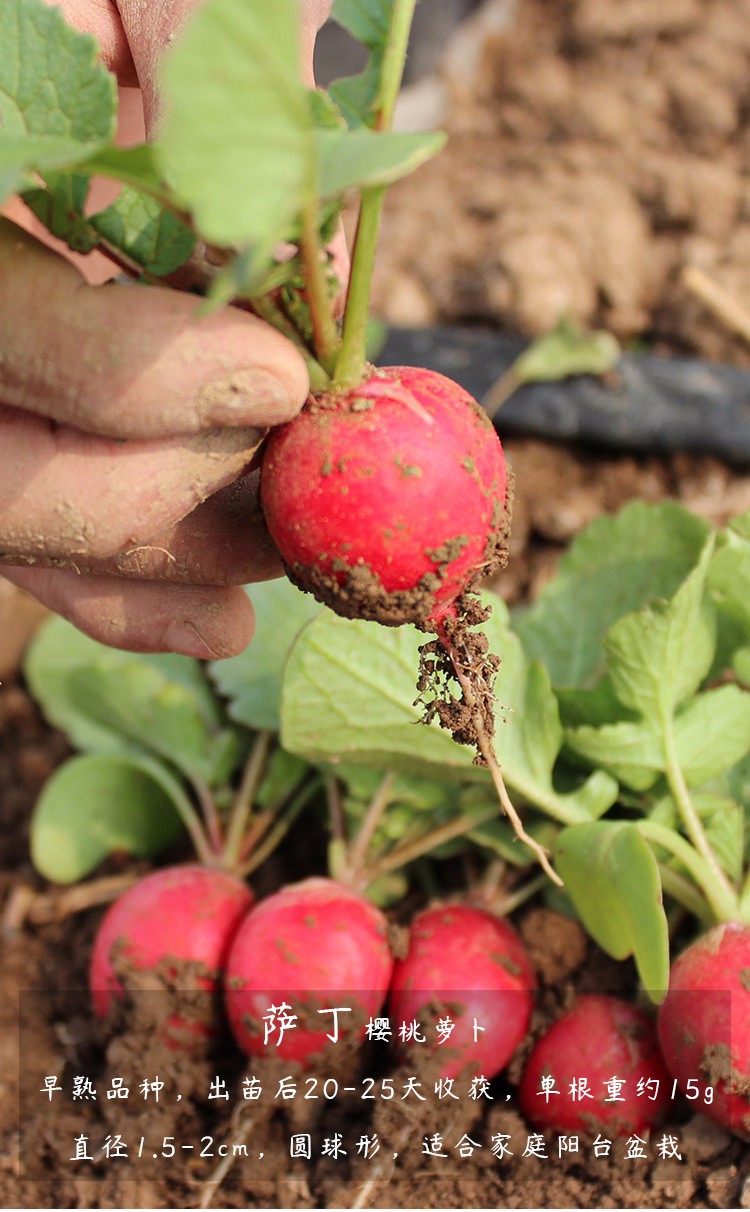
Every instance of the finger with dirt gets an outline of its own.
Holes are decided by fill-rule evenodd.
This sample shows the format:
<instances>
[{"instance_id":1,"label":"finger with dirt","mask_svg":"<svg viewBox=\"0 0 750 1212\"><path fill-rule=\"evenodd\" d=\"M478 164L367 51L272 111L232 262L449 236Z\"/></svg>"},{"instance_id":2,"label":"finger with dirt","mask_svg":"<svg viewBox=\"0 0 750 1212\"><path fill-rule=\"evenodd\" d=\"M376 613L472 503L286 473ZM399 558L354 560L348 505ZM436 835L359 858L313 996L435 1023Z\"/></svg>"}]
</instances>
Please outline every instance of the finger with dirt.
<instances>
[{"instance_id":1,"label":"finger with dirt","mask_svg":"<svg viewBox=\"0 0 750 1212\"><path fill-rule=\"evenodd\" d=\"M133 652L173 652L201 659L223 659L240 653L251 640L254 632L254 614L248 596L239 588L171 585L150 581L125 582L117 578L102 576L82 576L65 570L15 567L3 569L7 579L28 592L94 639L109 646Z\"/></svg>"}]
</instances>

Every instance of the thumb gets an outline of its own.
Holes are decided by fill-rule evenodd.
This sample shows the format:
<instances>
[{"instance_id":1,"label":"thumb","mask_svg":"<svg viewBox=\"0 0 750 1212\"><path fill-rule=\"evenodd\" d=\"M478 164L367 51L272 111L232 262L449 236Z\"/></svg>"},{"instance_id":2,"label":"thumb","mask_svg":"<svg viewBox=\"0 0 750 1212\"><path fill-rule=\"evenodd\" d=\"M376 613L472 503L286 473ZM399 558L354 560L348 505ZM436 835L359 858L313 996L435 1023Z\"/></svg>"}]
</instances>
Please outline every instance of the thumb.
<instances>
[{"instance_id":1,"label":"thumb","mask_svg":"<svg viewBox=\"0 0 750 1212\"><path fill-rule=\"evenodd\" d=\"M160 59L191 14L200 6L200 0L165 0L157 5L143 0L119 0L118 7L121 19L129 44L142 92L147 135L153 132L159 120L158 71ZM330 14L331 0L300 0L300 72L305 84L313 84L313 54L317 32Z\"/></svg>"}]
</instances>

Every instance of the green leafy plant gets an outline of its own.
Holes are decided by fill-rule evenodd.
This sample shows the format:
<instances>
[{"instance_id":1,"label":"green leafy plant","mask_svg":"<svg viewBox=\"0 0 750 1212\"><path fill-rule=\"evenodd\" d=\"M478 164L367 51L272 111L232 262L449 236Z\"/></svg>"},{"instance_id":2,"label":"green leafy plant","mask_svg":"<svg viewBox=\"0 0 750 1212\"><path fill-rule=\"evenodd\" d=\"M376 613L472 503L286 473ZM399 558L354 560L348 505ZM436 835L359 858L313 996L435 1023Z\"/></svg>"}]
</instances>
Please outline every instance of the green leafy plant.
<instances>
[{"instance_id":1,"label":"green leafy plant","mask_svg":"<svg viewBox=\"0 0 750 1212\"><path fill-rule=\"evenodd\" d=\"M211 0L194 17L165 62L162 84L167 113L155 142L125 149L114 145L117 100L113 77L98 63L95 40L66 26L60 12L38 0L9 0L0 14L0 36L6 49L0 74L0 201L16 192L56 236L81 253L99 249L133 275L150 281L167 275L190 258L198 234L209 255L196 270L196 284L207 289L210 303L248 301L304 350L315 386L326 387L336 358L357 359L363 333L350 322L343 342L335 325L323 251L349 190L363 192L363 211L376 226L384 187L412 170L441 147L441 133L396 134L384 129L399 83L414 0L372 0L365 6L338 3L335 16L370 48L370 62L363 76L339 82L329 95L305 88L298 78L298 14L296 0L249 6L238 0ZM296 284L303 275L313 336L321 362L275 299L283 283ZM86 204L93 175L107 176L123 183L121 194L106 210L87 215ZM350 291L351 306L366 312L369 283L362 269L361 299ZM275 250L284 241L297 246L297 255L279 262ZM221 64L221 71L203 71L206 61Z\"/></svg>"},{"instance_id":2,"label":"green leafy plant","mask_svg":"<svg viewBox=\"0 0 750 1212\"><path fill-rule=\"evenodd\" d=\"M486 393L482 401L483 407L493 418L505 402L522 386L533 383L558 381L572 376L585 375L603 376L614 370L623 352L615 336L606 330L588 331L564 316L553 328L530 343Z\"/></svg>"},{"instance_id":3,"label":"green leafy plant","mask_svg":"<svg viewBox=\"0 0 750 1212\"><path fill-rule=\"evenodd\" d=\"M555 842L556 863L575 908L595 939L616 958L634 955L643 981L657 1001L665 993L669 964L668 927L661 892L704 923L745 920L748 911L746 818L748 801L744 777L750 749L750 693L741 673L749 620L743 617L741 579L732 576L747 554L747 519L743 516L715 535L705 523L673 503L651 507L635 502L614 518L599 518L573 544L555 578L517 624L526 647L550 667L564 725L563 755L583 770L605 772L618 781L618 808L601 821L564 828Z\"/></svg>"},{"instance_id":4,"label":"green leafy plant","mask_svg":"<svg viewBox=\"0 0 750 1212\"><path fill-rule=\"evenodd\" d=\"M152 854L175 839L182 825L198 837L210 797L223 839L246 872L264 858L308 800L325 787L331 811L330 873L387 901L400 896L417 859L471 845L520 870L529 862L508 824L498 820L491 775L435 723L420 726L411 677L421 633L340 618L282 581L252 588L259 621L258 641L243 655L202 668L187 658L119 654L84 638L58 619L46 624L27 654L27 679L47 714L82 749L47 782L32 822L32 848L39 870L57 880L78 879L114 848ZM750 618L738 626L742 591L728 569L742 568L750 541L744 516L716 534L680 506L633 503L615 516L599 518L579 537L535 606L511 620L498 600L489 625L491 642L504 652L503 701L494 743L529 831L552 850L565 884L563 906L579 915L596 942L617 959L633 955L645 986L657 1000L667 985L670 923L678 909L701 922L749 920L747 816L750 808L750 691L739 672L750 637ZM559 630L575 633L575 618L582 620L586 660L560 663ZM620 599L621 617L612 620L611 584L625 584L637 572ZM587 589L583 611L573 587L577 577ZM234 811L230 800L244 763L245 774ZM571 669L579 682L586 685L553 684ZM675 563L669 569L658 552L671 550ZM637 545L648 534L654 558ZM202 851L211 859L210 830ZM524 894L540 890L532 878Z\"/></svg>"},{"instance_id":5,"label":"green leafy plant","mask_svg":"<svg viewBox=\"0 0 750 1212\"><path fill-rule=\"evenodd\" d=\"M200 242L207 256L189 272L210 306L230 302L249 307L292 339L307 361L313 396L302 416L269 437L262 466L261 495L268 526L293 580L339 613L395 625L410 621L438 636L420 649L418 684L427 719L436 718L460 740L470 739L494 780L498 799L520 837L555 879L543 847L526 830L509 797L492 743L495 661L473 629L484 620L470 596L476 580L503 562L506 547L509 495L503 451L487 416L457 384L422 369L398 368L375 372L366 359L371 278L386 187L440 149L442 134L393 134L391 128L416 0L339 1L333 15L367 47L368 63L357 77L337 82L328 93L306 89L298 78L299 14L296 0L251 7L238 0L210 0L196 12L162 66L164 117L153 143L123 150L114 145L115 95L112 81L96 62L92 40L73 33L38 0L13 0L3 12L0 28L12 50L3 78L3 191L16 191L53 233L81 252L100 249L135 276L151 282L185 262ZM335 318L336 288L327 246L348 193L359 201L344 319ZM93 174L115 177L125 188L107 211L88 216L86 203ZM291 258L278 256L281 243L294 250ZM340 511L340 496L347 495L346 519ZM206 60L222 69L203 71Z\"/></svg>"},{"instance_id":6,"label":"green leafy plant","mask_svg":"<svg viewBox=\"0 0 750 1212\"><path fill-rule=\"evenodd\" d=\"M401 871L426 854L439 852L497 815L486 772L473 765L471 749L456 746L436 724L419 728L409 665L420 639L415 628L385 631L376 624L346 623L283 580L252 588L260 633L246 654L205 667L187 657L121 653L89 640L60 618L48 621L29 647L24 668L28 685L50 721L64 731L79 753L63 763L45 785L31 820L31 854L39 872L58 883L74 882L91 873L105 856L118 851L146 857L188 840L201 862L248 876L273 851L308 804L316 813L322 836L326 811L330 810L330 870L339 880L386 901L402 894L406 886ZM395 717L376 755L364 743L368 733L372 746L377 718L356 723L357 702L352 702L348 738L319 711L326 678L333 673L334 693L348 694L347 685L337 686L333 661L308 695L321 725L317 748L300 726L298 668L318 651L320 623L327 619L350 628L344 651L364 682L382 635L398 644L390 659L400 665L400 679L387 698ZM513 849L510 829L499 843ZM583 815L570 801L570 820ZM339 710L347 716L346 700L341 697ZM453 769L447 788L443 776Z\"/></svg>"},{"instance_id":7,"label":"green leafy plant","mask_svg":"<svg viewBox=\"0 0 750 1212\"><path fill-rule=\"evenodd\" d=\"M333 824L330 869L354 883L394 891L393 874L429 850L465 838L523 866L522 837L542 861L551 846L571 905L604 948L619 958L633 954L643 981L658 998L667 981L669 920L676 906L705 922L749 919L746 818L750 801L750 519L741 517L719 532L675 504L630 506L614 518L600 518L575 542L540 599L511 623L501 603L460 615L454 597L438 595L459 565L464 585L491 568L507 517L496 448L482 490L498 507L483 516L479 555L460 565L470 536L453 532L451 546L428 551L432 567L414 621L439 637L427 644L411 624L392 630L322 609L284 584L254 590L260 634L250 654L211 669L225 702L220 701L195 662L109 653L53 623L29 654L28 679L49 714L83 752L49 782L35 814L32 843L39 867L58 878L79 878L112 848L152 854L186 828L201 859L245 872L263 859L307 800L324 787ZM398 135L389 130L415 0L338 0L333 13L369 50L365 69L321 94L298 82L295 0L249 6L242 0L207 0L164 63L165 118L155 143L125 150L114 146L115 90L90 38L76 34L41 0L8 0L0 12L0 196L16 192L53 232L79 251L102 250L135 277L154 282L187 262L207 308L231 301L250 307L289 337L306 358L322 424L379 415L385 386L414 416L437 386L406 383L402 369L374 381L365 359L370 281L385 188L440 148L441 134ZM531 352L516 374L526 378L608 365L616 353L610 343L562 330ZM358 195L359 215L344 322L337 323L328 242L349 192ZM341 609L353 585L342 545L342 567L315 569L311 586ZM427 471L386 428L391 476L413 489ZM112 176L124 186L116 201L98 214L86 214L93 175ZM476 448L459 454L464 476L476 477L480 442L494 432L474 412ZM331 479L350 493L344 461L317 469L316 489ZM503 655L499 713L492 723L494 666L488 648ZM428 724L417 729L425 704L415 706L413 676L421 655ZM158 805L159 826L134 801ZM459 743L448 738L439 725L452 717ZM288 261L275 256L281 241L295 249ZM523 821L506 793L506 781L524 809ZM497 819L498 795L514 826ZM201 71L206 59L223 64L221 72ZM290 572L302 583L305 570L289 559Z\"/></svg>"}]
</instances>

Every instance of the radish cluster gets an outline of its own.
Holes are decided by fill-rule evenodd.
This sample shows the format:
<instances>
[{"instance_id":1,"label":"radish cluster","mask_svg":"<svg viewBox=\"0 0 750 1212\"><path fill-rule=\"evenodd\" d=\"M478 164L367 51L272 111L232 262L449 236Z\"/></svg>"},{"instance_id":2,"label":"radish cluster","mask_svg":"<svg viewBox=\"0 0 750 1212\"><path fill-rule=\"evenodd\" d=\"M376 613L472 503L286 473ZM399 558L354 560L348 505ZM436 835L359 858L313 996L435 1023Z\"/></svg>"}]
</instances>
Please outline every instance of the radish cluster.
<instances>
[{"instance_id":1,"label":"radish cluster","mask_svg":"<svg viewBox=\"0 0 750 1212\"><path fill-rule=\"evenodd\" d=\"M224 1008L235 1042L249 1056L271 1055L310 1067L326 1052L332 1035L354 1044L363 1040L368 1023L379 1014L388 998L388 1012L395 1025L414 1023L431 1034L426 1054L435 1059L442 1076L496 1076L506 1065L528 1031L535 985L533 968L519 937L503 918L463 905L434 906L414 917L405 954L394 962L385 915L364 897L330 879L311 878L286 887L256 904L246 886L226 873L192 865L157 871L126 892L105 914L95 942L89 973L95 1013L105 1016L130 992L167 985L175 1000L167 1022L180 1021L179 994L191 986L212 995L223 989ZM453 1023L450 1037L435 1042L436 1015ZM329 1012L334 1006L341 1011L335 1024ZM179 1044L179 1032L169 1037L173 1047ZM217 1030L214 1016L204 1030Z\"/></svg>"},{"instance_id":2,"label":"radish cluster","mask_svg":"<svg viewBox=\"0 0 750 1212\"><path fill-rule=\"evenodd\" d=\"M238 1044L248 1055L270 1054L309 1065L324 1052L334 1023L319 1012L346 1003L347 1013L341 1024L341 1036L361 1040L368 1020L382 1008L390 982L393 964L384 916L369 901L332 880L313 878L287 887L257 903L244 883L221 871L192 865L161 870L142 880L114 903L105 915L96 938L90 966L90 985L95 1013L104 1017L120 1005L127 994L158 988L172 997L164 1017L164 1041L171 1047L188 1047L218 1031L221 1019L227 1019ZM200 1030L195 1029L193 1001L189 1025L182 1020L181 994L196 990L207 995ZM294 1019L294 1028L284 1035L277 1030L282 1020L266 1023L270 1007ZM224 1014L215 1004L223 992Z\"/></svg>"},{"instance_id":3,"label":"radish cluster","mask_svg":"<svg viewBox=\"0 0 750 1212\"><path fill-rule=\"evenodd\" d=\"M156 1029L160 1041L171 1050L205 1049L228 1023L237 1045L250 1057L270 1056L310 1069L342 1042L352 1051L365 1039L368 1023L386 1011L397 1055L436 1079L492 1079L502 1072L529 1035L536 987L534 969L522 941L507 921L485 910L461 904L434 905L416 915L394 961L386 917L363 896L330 879L311 878L286 887L257 903L246 884L224 872L193 864L156 871L139 882L110 907L100 925L91 957L90 982L95 1013L102 1017L126 1008L127 994L158 989L166 997ZM734 923L716 926L673 963L668 995L659 1010L658 1032L646 1014L619 999L602 995L584 995L538 1039L527 1056L519 1086L519 1103L528 1122L543 1131L617 1134L647 1132L659 1122L674 1094L673 1079L697 1109L740 1136L750 1137L750 927ZM591 1093L570 1097L582 1080ZM185 992L206 995L182 1001Z\"/></svg>"}]
</instances>

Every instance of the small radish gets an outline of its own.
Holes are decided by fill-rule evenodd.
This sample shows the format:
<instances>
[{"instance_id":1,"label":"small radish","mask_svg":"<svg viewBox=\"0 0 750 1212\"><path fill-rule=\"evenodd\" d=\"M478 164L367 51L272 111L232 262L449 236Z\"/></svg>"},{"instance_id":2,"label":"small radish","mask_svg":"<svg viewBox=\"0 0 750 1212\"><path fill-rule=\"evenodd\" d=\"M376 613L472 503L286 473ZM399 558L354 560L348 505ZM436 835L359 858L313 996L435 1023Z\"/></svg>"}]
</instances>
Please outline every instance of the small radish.
<instances>
[{"instance_id":1,"label":"small radish","mask_svg":"<svg viewBox=\"0 0 750 1212\"><path fill-rule=\"evenodd\" d=\"M594 994L580 997L573 1009L564 1014L534 1046L525 1067L519 1089L520 1108L534 1126L567 1134L588 1134L623 1135L647 1131L659 1120L669 1102L671 1082L659 1051L655 1027L646 1015L628 1003L610 996Z\"/></svg>"},{"instance_id":2,"label":"small radish","mask_svg":"<svg viewBox=\"0 0 750 1212\"><path fill-rule=\"evenodd\" d=\"M266 523L292 581L343 616L395 626L410 622L438 637L422 646L417 685L425 723L437 719L459 742L475 747L478 761L490 769L500 801L515 830L554 881L560 883L541 844L527 834L507 792L494 749L494 680L500 661L488 651L487 636L475 630L490 614L469 591L506 562L510 512L509 476L501 443L487 414L458 384L435 372L418 368L370 369L356 387L334 387L310 400L298 417L274 430L267 439L261 472L261 499ZM450 689L453 678L460 685L460 699Z\"/></svg>"},{"instance_id":3,"label":"small radish","mask_svg":"<svg viewBox=\"0 0 750 1212\"><path fill-rule=\"evenodd\" d=\"M422 624L441 619L464 591L504 561L508 521L508 478L501 444L488 417L468 393L444 376L424 369L399 367L372 371L362 383L312 398L298 418L272 432L266 444L261 480L262 503L268 528L283 558L291 579L342 615L396 625L408 622Z\"/></svg>"},{"instance_id":4,"label":"small radish","mask_svg":"<svg viewBox=\"0 0 750 1212\"><path fill-rule=\"evenodd\" d=\"M95 1013L105 1017L126 990L170 990L170 1001L179 1006L182 991L201 990L210 995L191 1006L189 1024L179 1012L167 1017L166 1028L172 1046L180 1046L196 1035L204 1037L217 1031L220 1021L216 995L231 940L254 898L246 883L227 873L195 864L160 869L142 879L110 906L97 932L90 964L90 985Z\"/></svg>"},{"instance_id":5,"label":"small radish","mask_svg":"<svg viewBox=\"0 0 750 1212\"><path fill-rule=\"evenodd\" d=\"M667 1066L695 1107L708 1117L743 1138L750 1139L750 926L735 921L715 926L685 950L672 964L667 995L659 1010L658 1031L662 1050Z\"/></svg>"},{"instance_id":6,"label":"small radish","mask_svg":"<svg viewBox=\"0 0 750 1212\"><path fill-rule=\"evenodd\" d=\"M385 999L393 966L387 935L387 921L376 907L360 895L331 880L314 877L284 888L254 906L237 933L227 960L225 980L227 1014L238 1045L250 1056L264 1055L305 1064L315 1063L331 1044L329 1035L349 1040L363 1038L368 1019L377 1014ZM284 1006L288 1009L271 1015L271 1008ZM345 1007L335 1016L327 1011Z\"/></svg>"},{"instance_id":7,"label":"small radish","mask_svg":"<svg viewBox=\"0 0 750 1212\"><path fill-rule=\"evenodd\" d=\"M407 1031L415 1021L421 1024L426 1043L414 1045L415 1049L428 1049L431 1057L439 1059L441 1077L494 1076L504 1068L528 1031L536 982L531 962L519 937L505 920L483 910L459 904L431 907L416 916L411 924L408 954L395 965L389 1002L392 1025L399 1033L404 1023ZM455 1025L443 1043L439 1041L438 1021L450 1019Z\"/></svg>"}]
</instances>

